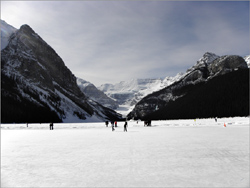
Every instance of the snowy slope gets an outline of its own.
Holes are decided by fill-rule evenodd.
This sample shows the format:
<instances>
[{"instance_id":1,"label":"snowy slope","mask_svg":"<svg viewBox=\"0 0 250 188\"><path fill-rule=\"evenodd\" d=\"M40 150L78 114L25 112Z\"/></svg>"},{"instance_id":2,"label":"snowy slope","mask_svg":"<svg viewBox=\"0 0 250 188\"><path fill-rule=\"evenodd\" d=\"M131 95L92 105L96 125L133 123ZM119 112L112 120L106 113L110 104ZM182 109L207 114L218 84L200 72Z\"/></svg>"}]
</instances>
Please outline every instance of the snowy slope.
<instances>
[{"instance_id":1,"label":"snowy slope","mask_svg":"<svg viewBox=\"0 0 250 188\"><path fill-rule=\"evenodd\" d=\"M8 44L1 52L1 76L2 106L5 110L1 115L1 122L46 122L50 121L59 122L79 122L96 120L101 121L119 119L121 116L114 111L94 102L87 98L79 88L76 82L76 78L53 48L49 45L28 25L22 25L11 37Z\"/></svg>"},{"instance_id":2,"label":"snowy slope","mask_svg":"<svg viewBox=\"0 0 250 188\"><path fill-rule=\"evenodd\" d=\"M156 79L134 79L127 81L123 81L119 83L115 84L104 84L97 88L102 91L111 98L115 99L119 104L119 108L116 110L124 115L128 114L141 99L146 96L152 93L160 90L178 81L183 80L186 82L196 83L204 81L205 79L203 75L202 70L208 69L211 73L209 79L213 78L217 73L221 74L224 70L226 74L228 70L226 69L217 70L218 67L220 67L219 64L221 62L225 59L229 59L230 57L229 55L225 56L220 56L210 52L206 52L197 62L184 73L178 73L176 76ZM248 67L250 67L250 56L247 56L244 58L247 63ZM211 63L215 61L217 60L217 63ZM193 78L195 82L192 81Z\"/></svg>"},{"instance_id":3,"label":"snowy slope","mask_svg":"<svg viewBox=\"0 0 250 188\"><path fill-rule=\"evenodd\" d=\"M179 78L182 79L188 75L190 74L197 69L204 68L211 64L213 61L220 57L221 56L219 56L215 54L210 52L206 52L197 62L197 63L188 69L185 73L186 74L181 75L183 76Z\"/></svg>"},{"instance_id":4,"label":"snowy slope","mask_svg":"<svg viewBox=\"0 0 250 188\"><path fill-rule=\"evenodd\" d=\"M115 109L117 109L119 105L118 104L116 101L110 98L103 92L98 89L97 89L95 85L83 79L79 78L77 78L77 84L82 92L91 99L95 101L108 108Z\"/></svg>"},{"instance_id":5,"label":"snowy slope","mask_svg":"<svg viewBox=\"0 0 250 188\"><path fill-rule=\"evenodd\" d=\"M249 69L250 67L250 55L246 56L244 58L248 66Z\"/></svg>"},{"instance_id":6,"label":"snowy slope","mask_svg":"<svg viewBox=\"0 0 250 188\"><path fill-rule=\"evenodd\" d=\"M128 114L128 113L136 104L138 102L144 97L147 95L164 88L178 80L182 77L182 73L178 73L175 77L167 77L163 79L159 78L160 79L132 79L128 81L123 81L119 83L112 85L114 84L104 84L97 88L102 91L111 98L115 99L119 104L120 108L117 109L118 112L124 115Z\"/></svg>"},{"instance_id":7,"label":"snowy slope","mask_svg":"<svg viewBox=\"0 0 250 188\"><path fill-rule=\"evenodd\" d=\"M214 60L221 57L213 53L207 52L198 60L196 65L193 66L184 73L178 73L176 76L172 77L167 77L163 79L162 78L156 79L134 79L127 81L123 81L119 83L113 85L111 84L104 84L97 88L99 89L105 93L105 94L114 99L118 102L120 106L121 107L117 109L118 112L123 114L124 115L128 114L141 99L148 95L152 93L160 90L180 80L185 78L188 74L189 75L195 70L199 67L204 67L211 64Z\"/></svg>"},{"instance_id":8,"label":"snowy slope","mask_svg":"<svg viewBox=\"0 0 250 188\"><path fill-rule=\"evenodd\" d=\"M129 109L133 108L135 104L139 102L142 98L156 91L158 91L168 86L181 79L182 79L193 71L198 67L206 66L219 57L219 56L213 53L207 52L198 60L196 65L187 70L186 73L178 73L176 76L172 77L167 77L163 79L162 78L156 79L134 79L127 81L123 81L119 83L113 85L111 84L104 84L99 87L98 88L110 97L114 99L119 102L119 103L123 108L126 107ZM129 112L127 111L122 114Z\"/></svg>"},{"instance_id":9,"label":"snowy slope","mask_svg":"<svg viewBox=\"0 0 250 188\"><path fill-rule=\"evenodd\" d=\"M5 48L8 45L10 36L17 31L17 29L10 25L5 22L6 21L1 20L1 50Z\"/></svg>"}]
</instances>

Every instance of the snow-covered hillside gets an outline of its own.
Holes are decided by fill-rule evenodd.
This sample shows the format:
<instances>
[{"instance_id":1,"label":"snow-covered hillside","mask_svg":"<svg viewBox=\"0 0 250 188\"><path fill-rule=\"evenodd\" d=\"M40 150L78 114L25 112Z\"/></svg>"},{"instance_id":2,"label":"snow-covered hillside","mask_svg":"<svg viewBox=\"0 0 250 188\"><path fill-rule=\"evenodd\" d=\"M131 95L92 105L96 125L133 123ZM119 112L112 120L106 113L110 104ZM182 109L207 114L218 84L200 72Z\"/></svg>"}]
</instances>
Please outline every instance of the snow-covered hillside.
<instances>
[{"instance_id":1,"label":"snow-covered hillside","mask_svg":"<svg viewBox=\"0 0 250 188\"><path fill-rule=\"evenodd\" d=\"M10 36L17 31L17 29L10 25L5 22L6 21L1 20L1 27L0 25L1 29L1 50L5 48L8 45Z\"/></svg>"},{"instance_id":2,"label":"snow-covered hillside","mask_svg":"<svg viewBox=\"0 0 250 188\"><path fill-rule=\"evenodd\" d=\"M152 93L160 90L166 87L183 78L187 75L191 73L196 68L199 66L206 66L204 65L209 64L213 61L219 57L219 56L213 53L207 52L198 60L196 66L194 66L189 69L184 73L178 73L176 76L172 77L167 76L166 78L150 79L132 79L128 81L123 81L119 83L112 85L114 84L104 84L97 88L102 91L111 98L115 99L119 104L120 108L117 109L118 112L124 115L128 114L141 99L148 95Z\"/></svg>"},{"instance_id":3,"label":"snow-covered hillside","mask_svg":"<svg viewBox=\"0 0 250 188\"><path fill-rule=\"evenodd\" d=\"M248 66L249 69L250 67L250 55L246 56L244 58Z\"/></svg>"},{"instance_id":4,"label":"snow-covered hillside","mask_svg":"<svg viewBox=\"0 0 250 188\"><path fill-rule=\"evenodd\" d=\"M48 121L57 122L72 122L95 121L115 120L121 118L121 115L112 110L105 107L87 98L79 88L76 82L76 78L53 48L48 44L28 25L23 25L9 37L7 45L1 52L1 93L2 99L1 103L2 107L1 122L50 122ZM5 28L1 27L1 31Z\"/></svg>"},{"instance_id":5,"label":"snow-covered hillside","mask_svg":"<svg viewBox=\"0 0 250 188\"><path fill-rule=\"evenodd\" d=\"M127 115L129 111L133 109L133 108L136 104L138 102L144 97L154 92L164 88L178 80L179 80L183 73L179 73L174 77L167 77L163 79L162 78L156 79L132 79L128 81L123 81L119 83L112 85L114 84L104 84L97 88L102 91L111 98L115 99L119 104L119 108L116 110L120 113L124 115Z\"/></svg>"},{"instance_id":6,"label":"snow-covered hillside","mask_svg":"<svg viewBox=\"0 0 250 188\"><path fill-rule=\"evenodd\" d=\"M95 85L83 79L79 78L77 78L77 84L82 92L88 97L93 100L108 108L115 110L116 109L119 107L118 102L110 98L103 92L98 89L97 89Z\"/></svg>"},{"instance_id":7,"label":"snow-covered hillside","mask_svg":"<svg viewBox=\"0 0 250 188\"><path fill-rule=\"evenodd\" d=\"M141 99L148 95L152 93L160 90L180 80L187 79L187 83L190 78L194 79L193 78L200 75L200 71L196 71L199 69L206 69L207 66L211 72L211 78L215 76L213 72L224 71L228 70L215 70L216 68L213 63L217 58L219 62L230 56L220 56L210 52L206 52L197 62L194 66L190 67L185 73L178 73L176 76L156 79L134 79L127 81L123 81L119 83L115 84L104 84L97 88L102 91L111 98L115 99L119 104L119 108L116 110L120 113L124 115L128 114ZM250 68L250 56L247 56L244 58ZM202 76L194 82L204 81Z\"/></svg>"},{"instance_id":8,"label":"snow-covered hillside","mask_svg":"<svg viewBox=\"0 0 250 188\"><path fill-rule=\"evenodd\" d=\"M153 118L163 119L199 117L214 117L244 115L248 114L248 107L247 107L249 96L249 70L245 61L241 56L233 55L216 56L215 54L207 52L203 56L202 58L198 60L196 64L186 71L186 73L181 76L180 79L171 85L159 91L152 94L148 95L138 102L132 112L129 113L128 118L142 119L144 118L155 119ZM221 101L225 101L222 104Z\"/></svg>"}]
</instances>

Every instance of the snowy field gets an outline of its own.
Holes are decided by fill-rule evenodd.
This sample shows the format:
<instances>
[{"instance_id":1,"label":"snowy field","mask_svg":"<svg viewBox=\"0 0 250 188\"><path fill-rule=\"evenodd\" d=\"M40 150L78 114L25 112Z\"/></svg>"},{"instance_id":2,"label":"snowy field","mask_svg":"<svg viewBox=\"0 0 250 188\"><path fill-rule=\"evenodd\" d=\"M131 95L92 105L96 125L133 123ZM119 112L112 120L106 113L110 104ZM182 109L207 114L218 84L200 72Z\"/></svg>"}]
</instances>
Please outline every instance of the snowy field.
<instances>
[{"instance_id":1,"label":"snowy field","mask_svg":"<svg viewBox=\"0 0 250 188\"><path fill-rule=\"evenodd\" d=\"M1 124L1 187L249 187L249 118L220 118L217 122L213 119L158 121L152 121L152 127L144 127L142 122L128 121L128 132L123 132L123 122L118 122L118 126L114 132L103 123L65 124L54 124L54 130L49 130L49 124L25 124Z\"/></svg>"}]
</instances>

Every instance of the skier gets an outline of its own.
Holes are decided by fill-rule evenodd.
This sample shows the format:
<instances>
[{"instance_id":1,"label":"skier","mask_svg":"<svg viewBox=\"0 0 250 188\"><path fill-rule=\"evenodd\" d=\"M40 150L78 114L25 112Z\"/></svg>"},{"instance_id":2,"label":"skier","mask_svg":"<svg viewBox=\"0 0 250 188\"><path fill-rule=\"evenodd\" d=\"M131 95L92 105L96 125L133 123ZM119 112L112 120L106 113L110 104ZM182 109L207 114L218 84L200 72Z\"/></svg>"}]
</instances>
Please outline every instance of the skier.
<instances>
[{"instance_id":1,"label":"skier","mask_svg":"<svg viewBox=\"0 0 250 188\"><path fill-rule=\"evenodd\" d=\"M127 132L127 121L125 121L124 128L124 132Z\"/></svg>"},{"instance_id":2,"label":"skier","mask_svg":"<svg viewBox=\"0 0 250 188\"><path fill-rule=\"evenodd\" d=\"M111 125L112 125L111 128L112 126L112 131L116 130L114 128L114 122L112 120Z\"/></svg>"},{"instance_id":3,"label":"skier","mask_svg":"<svg viewBox=\"0 0 250 188\"><path fill-rule=\"evenodd\" d=\"M53 130L53 123L51 121L50 126L50 130Z\"/></svg>"},{"instance_id":4,"label":"skier","mask_svg":"<svg viewBox=\"0 0 250 188\"><path fill-rule=\"evenodd\" d=\"M117 121L115 121L115 127L117 127Z\"/></svg>"}]
</instances>

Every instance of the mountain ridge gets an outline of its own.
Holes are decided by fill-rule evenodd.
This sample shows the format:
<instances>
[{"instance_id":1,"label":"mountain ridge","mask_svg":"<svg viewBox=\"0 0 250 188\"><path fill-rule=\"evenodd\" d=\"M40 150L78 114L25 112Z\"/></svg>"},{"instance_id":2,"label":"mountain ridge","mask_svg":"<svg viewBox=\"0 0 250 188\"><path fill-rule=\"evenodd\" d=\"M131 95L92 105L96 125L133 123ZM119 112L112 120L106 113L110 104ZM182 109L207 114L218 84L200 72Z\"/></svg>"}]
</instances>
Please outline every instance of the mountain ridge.
<instances>
[{"instance_id":1,"label":"mountain ridge","mask_svg":"<svg viewBox=\"0 0 250 188\"><path fill-rule=\"evenodd\" d=\"M49 45L29 26L25 24L20 27L20 29L10 35L9 42L7 46L1 51L1 63L2 61L1 74L2 77L1 82L2 86L1 93L2 101L12 101L12 105L10 108L7 103L2 103L2 111L1 122L23 122L29 121L42 122L50 120L48 111L54 112L51 121L75 122L92 121L102 121L122 118L120 114L97 103L88 99L85 95L79 88L76 82L76 78L73 74L67 67L61 58L50 45ZM47 116L45 117L39 115L39 111L41 111ZM33 110L36 114L24 107L25 106ZM16 106L18 110L14 110ZM31 113L34 117L30 116Z\"/></svg>"},{"instance_id":2,"label":"mountain ridge","mask_svg":"<svg viewBox=\"0 0 250 188\"><path fill-rule=\"evenodd\" d=\"M135 105L138 102L144 97L149 94L159 90L171 84L180 78L183 73L179 73L174 77L169 77L154 79L150 78L142 79L132 79L128 81L122 81L116 84L104 84L98 87L98 89L102 91L108 96L113 99L117 101L119 105L118 112L124 115L127 115L128 113Z\"/></svg>"},{"instance_id":3,"label":"mountain ridge","mask_svg":"<svg viewBox=\"0 0 250 188\"><path fill-rule=\"evenodd\" d=\"M95 85L83 79L79 78L77 78L77 84L83 93L93 100L108 108L115 110L116 109L119 107L118 103L114 100L110 98L103 92L98 89L97 89Z\"/></svg>"},{"instance_id":4,"label":"mountain ridge","mask_svg":"<svg viewBox=\"0 0 250 188\"><path fill-rule=\"evenodd\" d=\"M206 52L194 65L187 69L185 73L180 72L176 76L172 77L168 77L156 79L147 78L145 79L134 79L126 81L122 81L116 84L103 84L97 88L102 91L111 98L115 100L119 103L120 107L116 110L124 115L125 115L132 111L136 103L138 103L141 99L154 92L156 92L184 78L188 81L190 79L194 79L197 83L205 79L210 79L217 75L212 72L212 68L216 73L219 70L214 70L215 68L211 64L214 60L218 59L219 60L228 57L229 55L220 56L210 52ZM201 73L199 69L203 70L208 68L211 72L210 78L208 76L208 70L206 75ZM250 67L249 59L250 56L245 56L244 59L247 63L248 67ZM152 84L146 85L148 84L140 85L139 83L144 81L149 83L152 82ZM237 57L239 56L234 56L230 55L230 57ZM200 75L201 80L197 79Z\"/></svg>"},{"instance_id":5,"label":"mountain ridge","mask_svg":"<svg viewBox=\"0 0 250 188\"><path fill-rule=\"evenodd\" d=\"M236 63L241 57L232 55L219 56L210 52L206 52L197 62L184 73L178 73L176 76L156 79L133 79L129 81L125 81L115 84L104 84L97 88L89 82L79 78L76 78L53 48L48 44L27 24L22 25L19 30L16 29L4 22L6 31L4 36L8 36L7 44L1 51L1 55L2 67L1 72L3 79L1 82L4 87L2 90L3 98L11 96L17 100L27 100L29 105L35 103L39 106L46 106L47 110L53 110L58 118L65 121L69 116L73 119L91 119L92 115L94 120L119 118L121 116L107 108L115 109L120 113L126 115L142 100L149 95L165 89L178 82L181 81L180 85L197 84L201 82L208 81L219 75L223 75L239 69L246 68L246 64L242 65L242 58L237 66ZM173 96L172 92L168 92L168 95L163 96L164 101L170 99L174 101L183 96L183 94ZM244 59L248 67L250 66L249 59L250 56L245 56ZM14 88L7 90L8 87L6 83L10 83ZM10 91L20 93L14 97ZM155 105L152 109L157 109L161 106ZM1 40L3 31L1 26ZM109 107L104 108L100 106Z\"/></svg>"},{"instance_id":6,"label":"mountain ridge","mask_svg":"<svg viewBox=\"0 0 250 188\"><path fill-rule=\"evenodd\" d=\"M198 60L196 64L187 70L186 73L181 76L180 79L167 87L163 89L146 96L142 100L137 103L135 107L128 115L129 119L133 118L140 119L148 117L156 111L162 108L165 108L169 102L173 103L177 100L183 98L187 93L192 91L192 89L188 90L185 90L189 85L194 86L200 83L208 82L214 78L227 74L234 71L248 69L248 67L245 61L242 57L234 55L217 56L211 53L205 53L203 57L199 60ZM212 58L208 58L209 55Z\"/></svg>"},{"instance_id":7,"label":"mountain ridge","mask_svg":"<svg viewBox=\"0 0 250 188\"><path fill-rule=\"evenodd\" d=\"M6 21L1 20L1 50L5 48L8 45L10 36L18 30L14 27L5 22Z\"/></svg>"}]
</instances>

